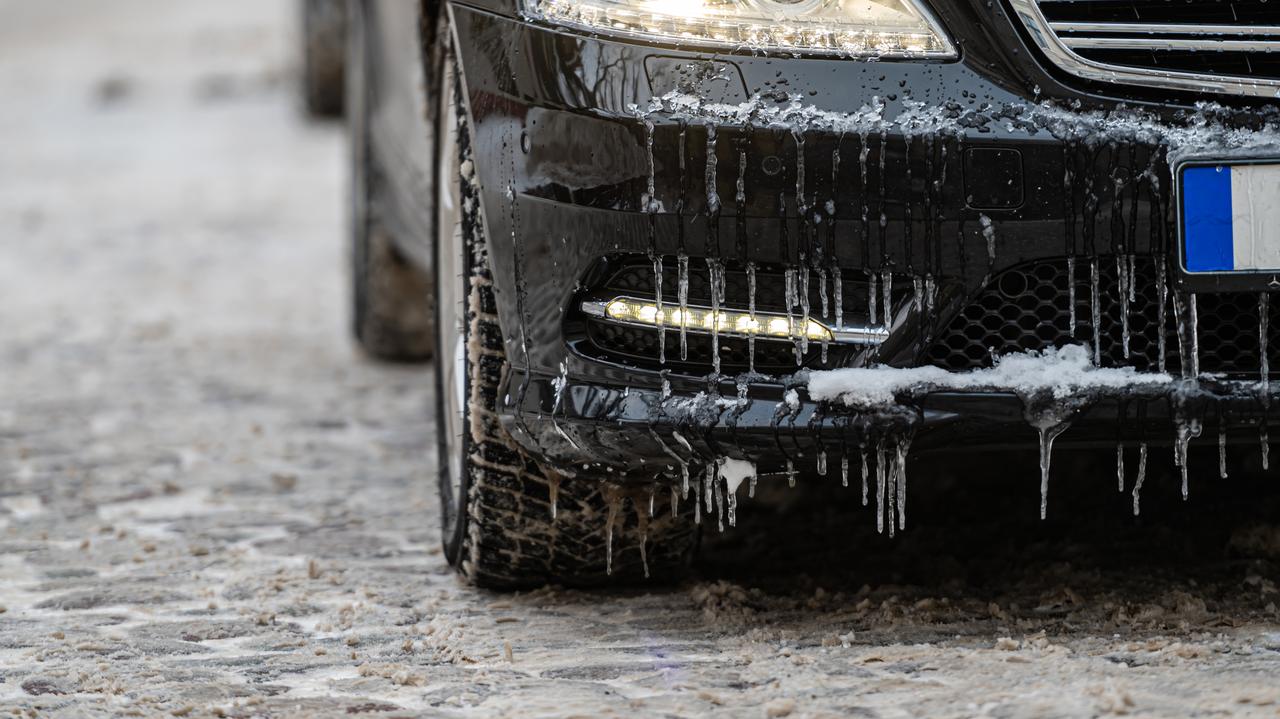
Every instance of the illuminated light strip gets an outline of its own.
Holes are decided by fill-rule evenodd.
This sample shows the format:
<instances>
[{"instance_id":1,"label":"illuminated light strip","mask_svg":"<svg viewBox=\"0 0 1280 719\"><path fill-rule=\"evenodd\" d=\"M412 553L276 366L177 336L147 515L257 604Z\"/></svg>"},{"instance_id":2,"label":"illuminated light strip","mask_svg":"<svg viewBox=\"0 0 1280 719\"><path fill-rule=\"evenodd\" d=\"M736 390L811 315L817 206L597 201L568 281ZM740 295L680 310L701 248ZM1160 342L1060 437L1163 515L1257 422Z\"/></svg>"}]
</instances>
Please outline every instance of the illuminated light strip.
<instances>
[{"instance_id":1,"label":"illuminated light strip","mask_svg":"<svg viewBox=\"0 0 1280 719\"><path fill-rule=\"evenodd\" d=\"M723 336L748 338L752 337L785 340L806 336L809 341L856 345L878 345L887 339L889 332L885 327L857 326L832 327L811 317L807 322L780 313L726 309L716 310L703 306L688 305L683 309L665 303L661 311L654 302L620 295L610 300L587 300L582 302L581 309L587 315L615 323L648 328L677 331L683 326L687 332L709 334L714 331Z\"/></svg>"}]
</instances>

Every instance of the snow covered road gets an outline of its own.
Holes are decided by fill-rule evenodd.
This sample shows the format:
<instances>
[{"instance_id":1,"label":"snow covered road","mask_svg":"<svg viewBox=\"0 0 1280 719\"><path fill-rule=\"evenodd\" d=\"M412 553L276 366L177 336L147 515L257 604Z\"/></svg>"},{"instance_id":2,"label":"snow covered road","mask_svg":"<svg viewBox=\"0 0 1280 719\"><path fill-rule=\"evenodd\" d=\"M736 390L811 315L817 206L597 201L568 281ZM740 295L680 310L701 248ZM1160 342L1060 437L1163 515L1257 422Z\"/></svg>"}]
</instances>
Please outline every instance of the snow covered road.
<instances>
[{"instance_id":1,"label":"snow covered road","mask_svg":"<svg viewBox=\"0 0 1280 719\"><path fill-rule=\"evenodd\" d=\"M303 121L296 98L296 12L290 1L0 0L0 565L0 715L61 716L919 716L1280 715L1280 477L1260 473L1255 450L1233 453L1230 480L1218 480L1214 448L1193 457L1192 498L1183 504L1168 448L1155 449L1139 522L1108 464L1055 456L1053 511L1042 524L1036 457L912 464L912 527L892 541L878 535L856 487L790 491L762 480L760 501L740 506L739 527L705 543L705 559L684 585L595 592L547 589L510 596L476 591L459 584L439 553L427 375L419 368L376 365L360 357L348 340L344 270L344 146L340 126ZM618 551L635 551L635 537L620 537Z\"/></svg>"}]
</instances>

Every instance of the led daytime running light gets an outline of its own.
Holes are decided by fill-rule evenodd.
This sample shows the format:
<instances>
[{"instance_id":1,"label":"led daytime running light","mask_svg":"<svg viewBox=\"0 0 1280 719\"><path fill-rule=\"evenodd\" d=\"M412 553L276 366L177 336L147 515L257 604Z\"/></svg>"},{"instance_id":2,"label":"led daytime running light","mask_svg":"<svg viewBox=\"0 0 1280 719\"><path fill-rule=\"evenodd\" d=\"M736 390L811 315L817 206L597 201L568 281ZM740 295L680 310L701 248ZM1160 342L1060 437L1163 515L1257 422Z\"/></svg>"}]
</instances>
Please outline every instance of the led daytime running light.
<instances>
[{"instance_id":1,"label":"led daytime running light","mask_svg":"<svg viewBox=\"0 0 1280 719\"><path fill-rule=\"evenodd\" d=\"M701 308L665 305L661 309L654 303L624 298L616 298L604 304L604 316L619 322L656 328L663 327L678 331L682 326L688 331L715 332L728 336L785 338L806 337L811 341L829 342L835 339L831 329L815 319L789 318L785 315L760 312L752 313Z\"/></svg>"}]
</instances>

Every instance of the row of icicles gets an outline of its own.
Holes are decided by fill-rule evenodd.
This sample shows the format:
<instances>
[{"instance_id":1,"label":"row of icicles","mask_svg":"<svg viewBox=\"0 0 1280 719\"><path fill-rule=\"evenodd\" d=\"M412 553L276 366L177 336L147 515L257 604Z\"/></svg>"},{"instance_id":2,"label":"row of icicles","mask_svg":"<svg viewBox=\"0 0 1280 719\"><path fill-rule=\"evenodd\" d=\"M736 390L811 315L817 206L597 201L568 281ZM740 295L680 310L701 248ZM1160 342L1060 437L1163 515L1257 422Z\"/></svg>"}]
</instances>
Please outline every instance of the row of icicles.
<instances>
[{"instance_id":1,"label":"row of icicles","mask_svg":"<svg viewBox=\"0 0 1280 719\"><path fill-rule=\"evenodd\" d=\"M873 465L878 531L906 528L906 459L910 438L878 443L873 449L860 451L863 505L868 505ZM807 327L811 313L810 284L816 272L821 316L843 326L843 279L833 257L828 267L806 262L803 249L799 266L784 271L786 313L791 327ZM1164 328L1166 303L1172 301L1176 319L1183 378L1194 382L1199 375L1196 294L1171 291L1164 262L1156 262L1158 325ZM716 127L708 122L704 171L712 257L706 258L712 311L717 314L725 301L725 264L718 254L718 220L721 204L717 189ZM719 474L720 461L706 464L697 481L695 521L701 522L703 513L716 515L719 529L736 524L737 490ZM658 251L654 216L664 210L657 197L653 122L645 117L648 178L640 208L650 215L650 258L653 264L655 303L660 318L664 318L664 258ZM1122 355L1130 357L1130 309L1135 300L1135 255L1122 249L1114 256L1119 285ZM893 271L867 269L869 323L888 322L892 309ZM1090 294L1093 361L1101 367L1100 257L1085 258ZM1034 425L1040 434L1041 518L1046 517L1049 470L1053 441L1069 427L1069 420ZM1176 419L1175 463L1181 470L1183 498L1188 497L1187 446L1203 430L1200 419ZM1259 293L1260 390L1264 403L1269 396L1268 337L1269 295ZM677 258L676 300L682 317L688 317L690 263L682 228ZM936 281L931 273L912 276L913 304L920 316L931 316L936 299ZM681 483L672 487L672 510L675 514L681 497L688 501L691 482L689 463L654 433L654 437L680 468ZM810 210L805 192L803 132L790 130L798 146L795 197L801 218ZM986 214L978 217L990 272L995 267L997 243L995 224ZM1067 257L1070 334L1075 337L1077 256ZM1132 490L1134 514L1140 512L1140 494L1147 471L1147 443L1139 443L1137 474ZM612 572L612 534L623 496L616 494L610 499L607 523L608 569ZM740 209L746 204L746 154L739 148L735 200ZM757 265L747 260L748 313L756 315ZM719 323L711 323L713 377L721 376ZM869 147L867 130L861 131L860 170L863 188L867 187ZM888 128L880 128L879 185L883 193ZM809 336L802 331L792 337L798 367L808 352ZM1122 492L1125 487L1125 443L1117 444L1117 479ZM1159 190L1154 153L1149 168L1134 179L1147 178L1153 193ZM658 362L667 363L666 331L658 320ZM687 327L680 321L678 329L680 360L688 358ZM1164 331L1158 333L1158 372L1167 369ZM678 148L680 173L686 173L684 125L682 121ZM1225 477L1226 435L1219 434L1219 472ZM749 376L755 373L755 336L748 336ZM1259 428L1264 469L1269 463L1265 423ZM1074 193L1075 173L1069 165L1065 182L1068 196ZM860 220L868 227L870 207L864 192ZM849 458L841 455L842 484L848 486ZM882 232L888 221L882 197L877 220ZM817 456L818 475L827 474L826 451ZM677 431L673 437L692 456L694 450ZM788 483L794 486L796 471L788 460ZM747 496L754 496L756 478L752 475ZM831 159L838 172L840 158L838 148ZM827 203L827 214L834 218L834 203ZM942 171L945 179L946 147L944 143ZM675 210L683 213L683 193ZM826 361L827 345L822 343L822 361ZM649 514L654 513L651 489ZM944 180L934 179L935 191ZM1086 176L1086 189L1093 186Z\"/></svg>"},{"instance_id":2,"label":"row of icicles","mask_svg":"<svg viewBox=\"0 0 1280 719\"><path fill-rule=\"evenodd\" d=\"M861 483L861 505L867 507L874 495L877 531L892 536L906 528L907 483L906 462L911 441L909 437L878 442L873 450L861 449L858 454ZM687 501L692 493L695 504L694 521L700 525L704 514L716 516L718 531L723 532L726 525L736 527L739 481L722 475L720 469L726 460L707 463L701 472L691 473L688 464L664 444L664 448L680 463L681 483L670 485L671 518L677 519L681 500ZM606 485L606 572L612 575L614 526L627 496L618 485ZM1187 450L1190 440L1200 435L1201 427L1197 421L1179 423L1177 441L1174 446L1175 464L1181 471L1183 500L1189 498ZM652 485L647 491L647 512L635 503L641 534L639 549L645 576L649 576L646 547L648 520L656 517L656 498L660 485ZM1140 441L1137 445L1137 474L1130 490L1134 517L1140 514L1141 492L1147 475L1148 444ZM1047 516L1049 454L1052 444L1052 438L1042 443L1041 466L1041 520ZM1117 491L1126 492L1126 442L1116 446L1116 469ZM1218 471L1220 478L1227 479L1227 435L1223 428L1218 435ZM1269 439L1266 424L1261 424L1259 430L1262 469L1269 470ZM839 464L842 487L849 487L851 468L850 457L842 453ZM819 477L828 475L828 456L826 450L817 455L816 466ZM552 482L550 496L550 509L553 520L557 517L557 482ZM795 487L797 472L792 461L788 460L785 474L789 487ZM759 475L748 476L747 496L754 499ZM1047 430L1041 434L1055 438L1066 425L1058 425L1059 431ZM691 474L697 475L695 488Z\"/></svg>"}]
</instances>

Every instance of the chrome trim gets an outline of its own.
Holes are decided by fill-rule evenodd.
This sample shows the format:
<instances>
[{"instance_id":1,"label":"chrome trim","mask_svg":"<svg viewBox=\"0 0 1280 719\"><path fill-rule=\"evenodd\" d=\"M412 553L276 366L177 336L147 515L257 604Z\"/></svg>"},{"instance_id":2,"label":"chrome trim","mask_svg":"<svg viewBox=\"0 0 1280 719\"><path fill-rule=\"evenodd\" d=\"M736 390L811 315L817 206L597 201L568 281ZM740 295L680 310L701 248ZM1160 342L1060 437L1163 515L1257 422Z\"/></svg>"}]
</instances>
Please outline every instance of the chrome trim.
<instances>
[{"instance_id":1,"label":"chrome trim","mask_svg":"<svg viewBox=\"0 0 1280 719\"><path fill-rule=\"evenodd\" d=\"M1050 27L1056 32L1087 32L1117 34L1148 35L1242 36L1280 36L1280 26L1217 25L1129 23L1117 22L1050 22Z\"/></svg>"},{"instance_id":2,"label":"chrome trim","mask_svg":"<svg viewBox=\"0 0 1280 719\"><path fill-rule=\"evenodd\" d=\"M1189 92L1225 94L1269 98L1280 98L1280 79L1261 79L1128 67L1103 63L1087 59L1074 52L1058 37L1034 0L1009 0L1014 12L1024 24L1037 46L1056 65L1066 71L1084 79L1121 84L1127 84Z\"/></svg>"},{"instance_id":3,"label":"chrome trim","mask_svg":"<svg viewBox=\"0 0 1280 719\"><path fill-rule=\"evenodd\" d=\"M811 316L810 321L816 322L831 332L833 339L830 343L840 345L880 345L890 336L889 330L882 326L862 326L852 325L834 326ZM656 330L659 325L627 320L621 320L608 316L605 308L610 302L623 301L647 303L651 300L627 296L620 296L607 300L583 300L579 307L585 315L610 323ZM717 334L724 337L747 338L754 336L758 341L790 341L786 338L742 333L731 330L721 330ZM769 318L787 318L786 313L756 311L755 316ZM685 332L711 336L712 331L702 327L687 326ZM749 313L750 309L722 306L719 310L724 312ZM713 307L685 303L687 309L702 311L713 311ZM679 325L663 326L669 331L679 331ZM679 307L674 303L669 303L672 308Z\"/></svg>"},{"instance_id":4,"label":"chrome trim","mask_svg":"<svg viewBox=\"0 0 1280 719\"><path fill-rule=\"evenodd\" d=\"M1068 47L1074 49L1136 49L1160 51L1193 50L1201 50L1207 52L1271 52L1280 51L1280 40L1204 40L1173 38L1086 37L1085 37L1070 36L1059 38Z\"/></svg>"}]
</instances>

